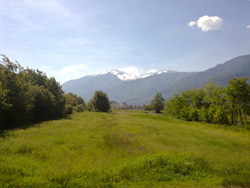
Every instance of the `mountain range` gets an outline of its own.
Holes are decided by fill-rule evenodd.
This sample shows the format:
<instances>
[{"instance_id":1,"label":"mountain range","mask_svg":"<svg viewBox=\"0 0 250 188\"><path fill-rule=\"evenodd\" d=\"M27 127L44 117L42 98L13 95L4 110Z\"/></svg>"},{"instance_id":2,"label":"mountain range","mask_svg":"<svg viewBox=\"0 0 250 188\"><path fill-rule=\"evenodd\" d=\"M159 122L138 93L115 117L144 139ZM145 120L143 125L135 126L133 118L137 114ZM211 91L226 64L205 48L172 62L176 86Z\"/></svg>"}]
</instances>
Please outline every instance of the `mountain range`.
<instances>
[{"instance_id":1,"label":"mountain range","mask_svg":"<svg viewBox=\"0 0 250 188\"><path fill-rule=\"evenodd\" d=\"M224 87L227 86L229 80L233 77L250 76L250 55L244 55L232 59L207 70L199 72L181 72L161 70L160 71L154 70L150 71L146 74L140 75L134 75L123 71L117 70L108 71L95 75L85 76L81 78L65 82L62 87L65 92L71 92L83 97L85 101L87 101L92 98L95 91L100 90L106 92L110 100L116 101L120 103L125 102L128 104L134 104L139 105L148 104L153 99L156 92L161 92L163 96L167 101L174 93L193 88L199 88L208 83L210 79L213 79ZM250 79L248 79L248 83L250 83Z\"/></svg>"}]
</instances>

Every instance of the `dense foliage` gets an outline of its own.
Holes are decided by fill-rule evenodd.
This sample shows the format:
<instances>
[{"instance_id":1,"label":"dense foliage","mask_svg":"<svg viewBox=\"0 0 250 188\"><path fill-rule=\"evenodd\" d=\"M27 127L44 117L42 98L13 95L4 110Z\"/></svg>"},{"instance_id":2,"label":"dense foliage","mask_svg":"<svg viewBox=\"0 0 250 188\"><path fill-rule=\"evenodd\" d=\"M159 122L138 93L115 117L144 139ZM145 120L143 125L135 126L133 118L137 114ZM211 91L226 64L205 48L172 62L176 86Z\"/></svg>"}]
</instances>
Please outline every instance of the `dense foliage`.
<instances>
[{"instance_id":1,"label":"dense foliage","mask_svg":"<svg viewBox=\"0 0 250 188\"><path fill-rule=\"evenodd\" d=\"M84 111L85 108L86 110L86 105L84 99L79 96L75 95L77 94L70 93L68 93L64 95L66 100L66 114L72 114L73 111L80 112Z\"/></svg>"},{"instance_id":2,"label":"dense foliage","mask_svg":"<svg viewBox=\"0 0 250 188\"><path fill-rule=\"evenodd\" d=\"M232 78L229 82L228 86L224 89L220 86L218 86L216 82L212 81L201 89L195 89L184 91L180 94L175 94L166 104L166 112L171 114L178 118L191 121L197 121L213 123L220 124L237 124L244 125L248 124L247 117L250 113L250 85L247 83L248 77L243 77L239 78Z\"/></svg>"},{"instance_id":3,"label":"dense foliage","mask_svg":"<svg viewBox=\"0 0 250 188\"><path fill-rule=\"evenodd\" d=\"M164 108L164 100L165 102L164 98L163 98L161 93L157 93L155 96L155 97L151 102L152 109L154 109L155 113L160 113Z\"/></svg>"},{"instance_id":4,"label":"dense foliage","mask_svg":"<svg viewBox=\"0 0 250 188\"><path fill-rule=\"evenodd\" d=\"M40 121L59 118L65 116L65 101L70 104L69 95L74 99L79 101L75 102L71 105L79 108L77 105L81 104L84 105L84 101L76 96L71 94L63 96L64 94L59 83L53 78L49 78L42 72L38 70L26 69L20 66L18 62L14 63L9 60L6 56L2 55L2 59L0 63L0 130L9 128L16 127L24 123Z\"/></svg>"},{"instance_id":5,"label":"dense foliage","mask_svg":"<svg viewBox=\"0 0 250 188\"><path fill-rule=\"evenodd\" d=\"M103 112L109 112L110 108L110 103L109 99L106 94L107 93L105 93L101 91L96 91L92 99L89 101L88 106L88 110L92 111Z\"/></svg>"}]
</instances>

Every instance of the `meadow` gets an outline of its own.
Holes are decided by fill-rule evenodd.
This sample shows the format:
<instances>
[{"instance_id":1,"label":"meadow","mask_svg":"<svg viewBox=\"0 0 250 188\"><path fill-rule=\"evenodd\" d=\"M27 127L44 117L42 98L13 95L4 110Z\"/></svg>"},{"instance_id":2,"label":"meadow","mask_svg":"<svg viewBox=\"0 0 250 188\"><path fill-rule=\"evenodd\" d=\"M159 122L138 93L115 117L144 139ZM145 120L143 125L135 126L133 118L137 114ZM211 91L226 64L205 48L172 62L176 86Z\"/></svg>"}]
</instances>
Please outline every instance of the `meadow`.
<instances>
[{"instance_id":1,"label":"meadow","mask_svg":"<svg viewBox=\"0 0 250 188\"><path fill-rule=\"evenodd\" d=\"M111 113L81 112L73 114L64 119L42 122L26 128L6 131L0 136L0 188L27 188L31 187L52 188L75 188L82 187L87 188L98 187L102 188L123 187L205 187L250 187L250 130L228 126L223 126L178 120L164 114L147 113L142 111L115 111Z\"/></svg>"}]
</instances>

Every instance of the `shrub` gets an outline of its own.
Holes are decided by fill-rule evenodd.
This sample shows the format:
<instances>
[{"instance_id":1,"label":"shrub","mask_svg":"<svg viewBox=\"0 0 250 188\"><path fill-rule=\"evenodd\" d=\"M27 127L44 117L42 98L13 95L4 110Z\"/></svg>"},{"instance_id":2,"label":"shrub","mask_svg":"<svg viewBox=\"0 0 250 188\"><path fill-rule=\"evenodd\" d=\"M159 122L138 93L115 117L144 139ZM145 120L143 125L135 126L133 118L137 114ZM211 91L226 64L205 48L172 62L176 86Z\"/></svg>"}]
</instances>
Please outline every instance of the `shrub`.
<instances>
[{"instance_id":1,"label":"shrub","mask_svg":"<svg viewBox=\"0 0 250 188\"><path fill-rule=\"evenodd\" d=\"M83 104L80 104L76 106L76 111L79 112L83 112L85 107L84 106Z\"/></svg>"}]
</instances>

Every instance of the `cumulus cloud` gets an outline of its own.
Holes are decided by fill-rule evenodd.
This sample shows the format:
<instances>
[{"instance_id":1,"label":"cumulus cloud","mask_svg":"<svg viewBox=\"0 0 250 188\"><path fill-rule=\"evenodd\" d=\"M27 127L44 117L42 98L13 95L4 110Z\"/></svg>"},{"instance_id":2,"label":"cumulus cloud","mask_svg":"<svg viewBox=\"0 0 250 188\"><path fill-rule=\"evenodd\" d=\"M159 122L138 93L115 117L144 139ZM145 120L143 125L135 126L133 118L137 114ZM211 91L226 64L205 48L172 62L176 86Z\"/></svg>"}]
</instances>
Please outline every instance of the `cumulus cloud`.
<instances>
[{"instance_id":1,"label":"cumulus cloud","mask_svg":"<svg viewBox=\"0 0 250 188\"><path fill-rule=\"evenodd\" d=\"M201 28L202 31L206 32L210 30L216 30L220 29L223 23L223 19L217 16L209 16L205 15L201 17L198 20L189 22L188 25L189 27L193 27L193 26L197 25L198 28Z\"/></svg>"},{"instance_id":2,"label":"cumulus cloud","mask_svg":"<svg viewBox=\"0 0 250 188\"><path fill-rule=\"evenodd\" d=\"M63 67L60 69L59 70L51 68L44 68L41 70L46 70L46 72L50 72L51 76L56 77L57 80L61 82L59 83L63 83L67 81L72 79L76 79L81 77L88 73L88 68L87 64L82 64L78 63L80 64L76 64Z\"/></svg>"},{"instance_id":3,"label":"cumulus cloud","mask_svg":"<svg viewBox=\"0 0 250 188\"><path fill-rule=\"evenodd\" d=\"M133 66L129 66L129 67L120 68L117 70L122 71L131 75L140 76L140 72L139 72L138 68L137 68Z\"/></svg>"},{"instance_id":4,"label":"cumulus cloud","mask_svg":"<svg viewBox=\"0 0 250 188\"><path fill-rule=\"evenodd\" d=\"M249 29L250 29L250 25L247 25L246 28Z\"/></svg>"}]
</instances>

